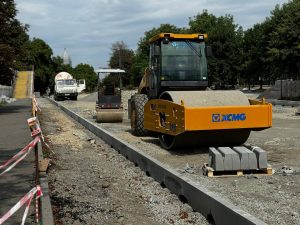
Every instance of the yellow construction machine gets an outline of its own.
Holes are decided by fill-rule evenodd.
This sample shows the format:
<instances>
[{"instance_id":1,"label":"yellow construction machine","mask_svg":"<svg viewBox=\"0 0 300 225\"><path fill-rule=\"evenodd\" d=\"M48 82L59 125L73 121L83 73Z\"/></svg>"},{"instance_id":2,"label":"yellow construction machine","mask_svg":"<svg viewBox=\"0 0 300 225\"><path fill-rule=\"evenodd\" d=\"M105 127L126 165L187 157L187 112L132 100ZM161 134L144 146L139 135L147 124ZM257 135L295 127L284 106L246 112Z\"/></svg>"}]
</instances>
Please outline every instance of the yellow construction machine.
<instances>
[{"instance_id":1,"label":"yellow construction machine","mask_svg":"<svg viewBox=\"0 0 300 225\"><path fill-rule=\"evenodd\" d=\"M95 71L98 73L98 98L96 102L96 122L101 123L113 123L122 122L124 113L123 108L121 92L122 86L121 74L126 72L124 70L116 69L99 69ZM113 82L108 84L102 84L101 79L101 74L103 77L110 74L118 74L119 86L118 88Z\"/></svg>"},{"instance_id":2,"label":"yellow construction machine","mask_svg":"<svg viewBox=\"0 0 300 225\"><path fill-rule=\"evenodd\" d=\"M150 38L150 61L149 68L146 69L138 90L137 94L131 97L129 101L129 108L128 115L131 121L131 127L132 133L139 136L146 135L148 131L157 133L161 144L164 148L169 149L192 146L233 146L240 145L247 141L250 134L251 130L260 130L272 127L272 105L262 100L261 101L249 100L241 91L213 91L208 89L207 56L209 48L204 44L208 34L184 34L162 33Z\"/></svg>"}]
</instances>

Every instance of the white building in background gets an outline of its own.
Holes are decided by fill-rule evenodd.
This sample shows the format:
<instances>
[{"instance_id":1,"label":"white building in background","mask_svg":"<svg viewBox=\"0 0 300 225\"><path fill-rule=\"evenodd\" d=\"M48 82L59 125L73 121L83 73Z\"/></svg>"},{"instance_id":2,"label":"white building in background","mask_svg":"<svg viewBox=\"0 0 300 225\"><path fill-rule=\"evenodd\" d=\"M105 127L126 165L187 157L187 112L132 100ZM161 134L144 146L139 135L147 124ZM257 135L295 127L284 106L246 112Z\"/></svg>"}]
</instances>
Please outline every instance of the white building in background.
<instances>
[{"instance_id":1,"label":"white building in background","mask_svg":"<svg viewBox=\"0 0 300 225\"><path fill-rule=\"evenodd\" d=\"M71 59L71 58L68 53L66 49L67 48L64 48L63 59L63 63L64 65L68 65L72 66Z\"/></svg>"}]
</instances>

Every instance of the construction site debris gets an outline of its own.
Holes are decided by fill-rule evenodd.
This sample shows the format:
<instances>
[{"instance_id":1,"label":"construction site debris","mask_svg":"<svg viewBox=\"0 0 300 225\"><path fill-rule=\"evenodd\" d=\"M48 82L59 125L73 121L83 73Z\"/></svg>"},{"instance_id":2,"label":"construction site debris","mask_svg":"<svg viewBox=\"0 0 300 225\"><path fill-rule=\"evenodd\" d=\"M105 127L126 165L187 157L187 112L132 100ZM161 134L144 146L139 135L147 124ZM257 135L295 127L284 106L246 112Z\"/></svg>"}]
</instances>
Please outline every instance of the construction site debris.
<instances>
[{"instance_id":1,"label":"construction site debris","mask_svg":"<svg viewBox=\"0 0 300 225\"><path fill-rule=\"evenodd\" d=\"M290 175L294 174L295 171L294 170L292 167L289 167L285 165L285 166L282 167L280 171L283 175Z\"/></svg>"},{"instance_id":2,"label":"construction site debris","mask_svg":"<svg viewBox=\"0 0 300 225\"><path fill-rule=\"evenodd\" d=\"M11 103L15 101L17 100L15 98L11 98L4 95L1 95L0 99L0 103Z\"/></svg>"},{"instance_id":3,"label":"construction site debris","mask_svg":"<svg viewBox=\"0 0 300 225\"><path fill-rule=\"evenodd\" d=\"M259 98L274 99L278 99L282 98L289 99L295 99L300 97L300 81L298 80L278 80L274 83L276 84L269 89L268 89L259 96Z\"/></svg>"}]
</instances>

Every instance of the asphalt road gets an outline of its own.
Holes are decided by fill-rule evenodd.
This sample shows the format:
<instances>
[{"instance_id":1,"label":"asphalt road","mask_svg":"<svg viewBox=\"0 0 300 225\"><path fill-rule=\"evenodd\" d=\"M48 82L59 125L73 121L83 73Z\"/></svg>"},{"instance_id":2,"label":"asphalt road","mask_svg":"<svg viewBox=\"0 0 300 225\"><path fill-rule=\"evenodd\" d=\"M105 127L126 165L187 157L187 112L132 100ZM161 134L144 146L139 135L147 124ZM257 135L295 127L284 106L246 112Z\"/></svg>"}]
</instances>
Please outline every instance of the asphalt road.
<instances>
[{"instance_id":1,"label":"asphalt road","mask_svg":"<svg viewBox=\"0 0 300 225\"><path fill-rule=\"evenodd\" d=\"M23 100L19 100L9 104L0 107L0 165L2 165L5 161L9 159L28 144L32 139L30 135L30 131L27 124L27 119L31 117L31 99L25 99ZM34 165L34 152L32 151L25 159L9 172L0 177L0 217L1 217L28 192L32 189L34 182L34 174L35 170ZM21 224L23 213L25 208L23 207L4 224ZM32 216L26 220L27 224L32 222ZM33 203L29 215L33 213Z\"/></svg>"}]
</instances>

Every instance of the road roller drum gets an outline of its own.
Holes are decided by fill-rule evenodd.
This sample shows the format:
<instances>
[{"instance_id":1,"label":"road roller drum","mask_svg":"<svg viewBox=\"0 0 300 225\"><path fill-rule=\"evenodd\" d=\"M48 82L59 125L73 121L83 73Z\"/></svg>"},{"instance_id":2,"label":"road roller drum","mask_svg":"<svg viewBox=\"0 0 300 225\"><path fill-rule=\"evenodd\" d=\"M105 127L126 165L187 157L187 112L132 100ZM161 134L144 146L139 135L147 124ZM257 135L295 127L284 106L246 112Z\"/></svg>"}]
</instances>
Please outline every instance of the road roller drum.
<instances>
[{"instance_id":1,"label":"road roller drum","mask_svg":"<svg viewBox=\"0 0 300 225\"><path fill-rule=\"evenodd\" d=\"M122 122L123 120L123 116L124 114L123 109L98 109L96 112L96 122L101 123L113 123Z\"/></svg>"}]
</instances>

